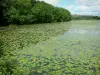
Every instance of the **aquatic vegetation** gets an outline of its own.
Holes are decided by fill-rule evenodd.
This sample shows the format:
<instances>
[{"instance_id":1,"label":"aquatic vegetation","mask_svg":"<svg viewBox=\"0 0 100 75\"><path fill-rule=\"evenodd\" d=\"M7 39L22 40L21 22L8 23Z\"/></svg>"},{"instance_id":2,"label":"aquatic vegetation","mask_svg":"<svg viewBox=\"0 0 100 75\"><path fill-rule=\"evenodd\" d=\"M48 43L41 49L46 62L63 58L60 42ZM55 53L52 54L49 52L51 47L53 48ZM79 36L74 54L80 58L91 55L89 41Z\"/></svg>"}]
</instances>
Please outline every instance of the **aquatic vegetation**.
<instances>
[{"instance_id":1,"label":"aquatic vegetation","mask_svg":"<svg viewBox=\"0 0 100 75\"><path fill-rule=\"evenodd\" d=\"M18 54L17 57L18 61L19 59L19 64L21 65L22 69L22 73L25 75L99 75L100 73L100 35L99 28L100 26L95 23L100 21L83 21L79 22L77 21L73 21L70 23L66 23L66 22L55 24L53 23L52 25L50 24L45 25L44 23L41 27L41 25L23 26L21 28L19 27L15 28L14 26L15 30L7 31L2 30L0 34L2 35L0 38L5 39L5 41L9 42L9 45L12 45L11 49L16 49ZM87 22L85 24L85 26L83 22ZM81 32L84 31L85 31L85 33ZM71 23L72 25L72 26L70 25ZM8 34L9 32L9 36ZM17 35L14 35L15 34ZM7 38L4 38L5 37Z\"/></svg>"},{"instance_id":2,"label":"aquatic vegetation","mask_svg":"<svg viewBox=\"0 0 100 75\"><path fill-rule=\"evenodd\" d=\"M68 31L68 30L71 25L71 24L69 21L66 26L66 22L61 22L63 23L56 23L48 24L50 23L46 24L38 24L30 25L18 26L14 25L16 26L12 25L7 27L0 27L0 37L1 41L3 39L6 41L4 42L8 42L11 44L8 44L12 46L10 47L15 50L18 48L21 49L24 47L25 47L31 44L36 44L42 41L44 41L50 38L51 37L52 37L62 34L67 31Z\"/></svg>"}]
</instances>

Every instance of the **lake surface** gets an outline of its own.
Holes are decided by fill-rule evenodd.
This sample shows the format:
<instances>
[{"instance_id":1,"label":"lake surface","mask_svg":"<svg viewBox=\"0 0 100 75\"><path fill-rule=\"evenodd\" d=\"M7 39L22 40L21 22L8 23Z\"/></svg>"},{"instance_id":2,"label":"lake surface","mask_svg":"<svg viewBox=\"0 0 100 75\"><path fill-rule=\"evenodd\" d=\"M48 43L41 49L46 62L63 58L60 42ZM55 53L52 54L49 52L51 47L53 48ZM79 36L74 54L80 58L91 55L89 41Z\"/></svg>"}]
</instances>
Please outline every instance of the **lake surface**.
<instances>
[{"instance_id":1,"label":"lake surface","mask_svg":"<svg viewBox=\"0 0 100 75\"><path fill-rule=\"evenodd\" d=\"M72 21L70 22L71 26L69 27L68 31L63 34L62 34L58 36L52 37L48 40L37 43L39 44L33 45L32 44L28 47L23 48L23 57L27 58L22 62L31 68L30 75L99 75L100 73L100 21L92 20L78 20L80 21L75 20L77 21ZM24 61L28 61L29 65L26 63ZM65 24L67 25L67 21Z\"/></svg>"},{"instance_id":2,"label":"lake surface","mask_svg":"<svg viewBox=\"0 0 100 75\"><path fill-rule=\"evenodd\" d=\"M0 27L0 40L5 44L2 46L5 50L9 50L12 53L16 55L16 56L13 57L16 59L20 60L18 62L20 66L21 67L18 67L22 73L22 75L100 75L100 21L98 20L75 20L67 22L49 23L40 24L28 25L21 25L23 26L12 25L4 27ZM7 59L10 60L9 58L13 58L12 56L9 57L7 56L6 55Z\"/></svg>"}]
</instances>

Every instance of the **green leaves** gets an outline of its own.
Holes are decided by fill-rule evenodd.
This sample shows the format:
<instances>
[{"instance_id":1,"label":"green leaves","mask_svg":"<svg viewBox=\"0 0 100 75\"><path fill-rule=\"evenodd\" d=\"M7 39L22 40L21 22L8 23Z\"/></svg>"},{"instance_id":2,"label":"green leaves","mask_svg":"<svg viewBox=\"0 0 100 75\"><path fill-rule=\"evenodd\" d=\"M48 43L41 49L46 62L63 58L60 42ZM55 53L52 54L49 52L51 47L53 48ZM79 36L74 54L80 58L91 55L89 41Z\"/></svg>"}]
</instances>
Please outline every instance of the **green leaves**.
<instances>
[{"instance_id":1,"label":"green leaves","mask_svg":"<svg viewBox=\"0 0 100 75\"><path fill-rule=\"evenodd\" d=\"M34 6L34 8L32 10L33 14L35 15L37 19L37 24L38 22L42 23L55 22L60 22L67 21L71 20L71 15L69 11L65 9L56 7L53 6L44 2L37 2Z\"/></svg>"},{"instance_id":2,"label":"green leaves","mask_svg":"<svg viewBox=\"0 0 100 75\"><path fill-rule=\"evenodd\" d=\"M21 25L26 24L41 23L47 23L56 22L69 21L71 17L70 15L71 15L69 11L65 9L61 8L55 7L53 5L46 3L42 1L30 0L5 0L5 3L3 0L0 4L2 4L0 7L1 7L0 16L1 17L0 20L1 23L0 24L4 24L6 25L4 21L6 20L8 22L6 23L15 24Z\"/></svg>"}]
</instances>

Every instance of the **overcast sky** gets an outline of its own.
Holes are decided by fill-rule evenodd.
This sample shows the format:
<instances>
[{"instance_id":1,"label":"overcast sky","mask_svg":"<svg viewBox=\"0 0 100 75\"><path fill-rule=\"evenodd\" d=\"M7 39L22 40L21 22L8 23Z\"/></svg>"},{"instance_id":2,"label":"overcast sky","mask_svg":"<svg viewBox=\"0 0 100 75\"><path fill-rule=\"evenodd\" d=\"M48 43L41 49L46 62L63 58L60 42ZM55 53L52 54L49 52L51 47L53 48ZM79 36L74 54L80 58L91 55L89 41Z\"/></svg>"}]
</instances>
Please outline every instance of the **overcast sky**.
<instances>
[{"instance_id":1,"label":"overcast sky","mask_svg":"<svg viewBox=\"0 0 100 75\"><path fill-rule=\"evenodd\" d=\"M100 16L100 0L42 0L40 1L44 1L53 5L65 8L69 10L72 14L86 15L91 15Z\"/></svg>"}]
</instances>

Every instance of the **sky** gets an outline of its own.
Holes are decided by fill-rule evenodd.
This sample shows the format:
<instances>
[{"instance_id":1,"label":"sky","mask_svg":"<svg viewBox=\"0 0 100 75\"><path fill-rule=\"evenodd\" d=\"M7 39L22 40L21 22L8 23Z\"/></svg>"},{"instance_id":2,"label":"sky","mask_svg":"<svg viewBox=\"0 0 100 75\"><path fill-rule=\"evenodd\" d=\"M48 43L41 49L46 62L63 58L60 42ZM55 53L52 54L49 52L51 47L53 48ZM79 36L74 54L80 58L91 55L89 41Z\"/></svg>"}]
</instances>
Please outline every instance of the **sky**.
<instances>
[{"instance_id":1,"label":"sky","mask_svg":"<svg viewBox=\"0 0 100 75\"><path fill-rule=\"evenodd\" d=\"M72 13L70 14L84 15L89 15L100 16L100 0L42 0L40 1L44 1L55 6L62 7L70 11Z\"/></svg>"}]
</instances>

